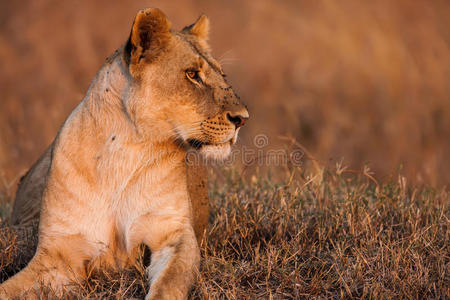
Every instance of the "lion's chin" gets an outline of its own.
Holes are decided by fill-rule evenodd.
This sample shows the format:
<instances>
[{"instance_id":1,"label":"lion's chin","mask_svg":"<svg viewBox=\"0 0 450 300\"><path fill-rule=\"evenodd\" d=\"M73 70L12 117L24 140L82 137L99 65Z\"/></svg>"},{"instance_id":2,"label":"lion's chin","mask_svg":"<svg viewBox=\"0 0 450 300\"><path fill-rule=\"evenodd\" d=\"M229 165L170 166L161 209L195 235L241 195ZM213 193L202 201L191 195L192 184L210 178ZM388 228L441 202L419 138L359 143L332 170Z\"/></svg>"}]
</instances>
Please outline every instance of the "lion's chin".
<instances>
[{"instance_id":1,"label":"lion's chin","mask_svg":"<svg viewBox=\"0 0 450 300\"><path fill-rule=\"evenodd\" d=\"M228 142L226 143L214 145L204 145L199 149L199 153L208 159L219 160L224 160L230 155L231 151L231 144L232 143Z\"/></svg>"}]
</instances>

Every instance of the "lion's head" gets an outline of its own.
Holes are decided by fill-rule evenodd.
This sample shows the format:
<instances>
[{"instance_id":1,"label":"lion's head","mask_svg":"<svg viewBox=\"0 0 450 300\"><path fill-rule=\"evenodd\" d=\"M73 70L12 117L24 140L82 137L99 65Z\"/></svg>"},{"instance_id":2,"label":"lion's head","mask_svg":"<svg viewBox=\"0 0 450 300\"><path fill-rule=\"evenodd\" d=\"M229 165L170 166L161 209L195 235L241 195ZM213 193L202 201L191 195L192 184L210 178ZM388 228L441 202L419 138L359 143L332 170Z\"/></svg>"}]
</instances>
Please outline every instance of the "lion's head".
<instances>
[{"instance_id":1,"label":"lion's head","mask_svg":"<svg viewBox=\"0 0 450 300\"><path fill-rule=\"evenodd\" d=\"M249 117L248 111L226 80L222 67L212 56L207 42L209 27L209 19L203 15L193 24L185 28L180 32L172 31L165 15L159 9L147 9L139 12L134 21L129 39L123 49L123 60L129 71L131 78L129 91L125 98L125 108L143 135L158 134L159 138L180 142L185 146L195 148L205 155L224 159L230 152L230 146L236 142L239 129Z\"/></svg>"}]
</instances>

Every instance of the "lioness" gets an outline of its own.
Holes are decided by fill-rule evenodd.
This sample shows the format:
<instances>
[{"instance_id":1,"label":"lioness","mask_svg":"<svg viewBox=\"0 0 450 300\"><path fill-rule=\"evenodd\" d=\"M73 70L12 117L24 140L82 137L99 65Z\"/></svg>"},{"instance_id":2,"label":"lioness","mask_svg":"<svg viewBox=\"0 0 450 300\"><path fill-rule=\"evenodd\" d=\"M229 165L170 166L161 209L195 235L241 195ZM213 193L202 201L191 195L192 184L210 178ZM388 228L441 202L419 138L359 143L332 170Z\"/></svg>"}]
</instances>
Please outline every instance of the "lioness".
<instances>
[{"instance_id":1,"label":"lioness","mask_svg":"<svg viewBox=\"0 0 450 300\"><path fill-rule=\"evenodd\" d=\"M238 131L248 117L248 112L226 81L220 64L212 58L207 42L210 21L203 15L195 23L179 32L172 31L165 15L159 9L147 9L137 13L128 41L107 60L95 77L84 99L65 121L50 150L50 161L42 199L39 230L39 242L35 255L27 267L0 286L0 298L6 299L21 295L25 291L38 289L42 283L60 291L65 284L85 278L87 270L93 267L123 267L133 263L139 244L146 244L152 252L151 263L147 271L150 287L146 299L185 299L199 264L200 255L192 224L192 207L188 193L185 160L186 151L193 148L203 155L219 159L228 156L232 144L236 142Z\"/></svg>"}]
</instances>

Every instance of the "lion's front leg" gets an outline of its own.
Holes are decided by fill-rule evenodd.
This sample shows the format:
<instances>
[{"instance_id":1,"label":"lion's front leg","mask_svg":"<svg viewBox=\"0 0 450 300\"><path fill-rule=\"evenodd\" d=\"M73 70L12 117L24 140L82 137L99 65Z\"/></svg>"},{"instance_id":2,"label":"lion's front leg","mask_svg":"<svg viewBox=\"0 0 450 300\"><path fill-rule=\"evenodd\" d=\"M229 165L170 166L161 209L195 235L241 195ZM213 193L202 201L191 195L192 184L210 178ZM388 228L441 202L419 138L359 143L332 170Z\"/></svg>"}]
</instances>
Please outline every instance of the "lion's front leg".
<instances>
[{"instance_id":1,"label":"lion's front leg","mask_svg":"<svg viewBox=\"0 0 450 300\"><path fill-rule=\"evenodd\" d=\"M147 273L150 285L150 289L146 299L186 299L190 288L198 271L200 259L200 252L193 228L191 218L184 216L177 211L172 209L168 209L145 215L139 218L131 228L131 244L136 245L142 242L146 244L151 250L151 263L147 270Z\"/></svg>"},{"instance_id":2,"label":"lion's front leg","mask_svg":"<svg viewBox=\"0 0 450 300\"><path fill-rule=\"evenodd\" d=\"M200 255L196 239L192 228L187 228L179 233L174 233L173 237L167 240L161 248L152 252L151 263L147 270L150 283L150 291L145 299L186 299L190 288L194 280L195 275L198 270Z\"/></svg>"}]
</instances>

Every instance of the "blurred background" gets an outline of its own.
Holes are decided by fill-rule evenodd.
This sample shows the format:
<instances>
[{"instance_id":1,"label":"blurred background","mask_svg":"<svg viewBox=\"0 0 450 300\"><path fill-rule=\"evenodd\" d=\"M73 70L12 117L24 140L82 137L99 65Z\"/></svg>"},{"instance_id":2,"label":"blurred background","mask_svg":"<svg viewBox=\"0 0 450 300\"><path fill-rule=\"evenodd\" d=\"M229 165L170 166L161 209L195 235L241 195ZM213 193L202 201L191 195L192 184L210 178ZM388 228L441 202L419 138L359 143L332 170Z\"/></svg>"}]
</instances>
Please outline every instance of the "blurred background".
<instances>
[{"instance_id":1,"label":"blurred background","mask_svg":"<svg viewBox=\"0 0 450 300\"><path fill-rule=\"evenodd\" d=\"M450 183L450 1L387 0L369 1L250 0L116 1L59 1L55 0L11 1L1 0L0 6L0 174L5 186L14 188L17 181L52 141L63 121L84 96L90 82L106 58L127 39L134 16L139 9L158 6L166 13L176 30L195 21L202 12L211 18L212 28L210 41L215 57L220 59L234 88L249 107L251 119L242 131L241 145L252 146L254 135L264 134L269 137L269 148L283 147L282 136L290 136L300 143L324 166L333 165L342 159L351 168L359 169L367 163L381 181L400 170L412 182L440 185Z\"/></svg>"}]
</instances>

